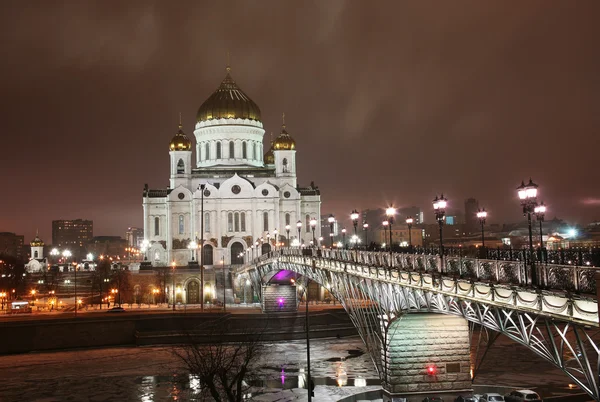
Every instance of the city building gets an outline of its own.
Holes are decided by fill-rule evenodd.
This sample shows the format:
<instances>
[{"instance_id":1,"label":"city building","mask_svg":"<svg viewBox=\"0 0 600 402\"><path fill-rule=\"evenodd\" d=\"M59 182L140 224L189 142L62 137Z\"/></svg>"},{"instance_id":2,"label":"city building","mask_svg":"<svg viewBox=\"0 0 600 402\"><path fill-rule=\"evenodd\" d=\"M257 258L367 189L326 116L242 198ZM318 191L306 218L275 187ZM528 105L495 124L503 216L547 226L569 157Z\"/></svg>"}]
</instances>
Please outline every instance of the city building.
<instances>
[{"instance_id":1,"label":"city building","mask_svg":"<svg viewBox=\"0 0 600 402\"><path fill-rule=\"evenodd\" d=\"M409 244L415 247L419 247L423 246L423 233L422 229L413 227L410 230L410 238L409 235L409 227L404 223L392 225L392 240L393 246L408 247ZM389 245L389 239L390 233L389 229L381 229L377 230L376 235L377 237L373 240L381 244Z\"/></svg>"},{"instance_id":2,"label":"city building","mask_svg":"<svg viewBox=\"0 0 600 402\"><path fill-rule=\"evenodd\" d=\"M86 244L93 238L93 221L89 220L77 219L75 220L56 220L52 221L52 246L61 249L68 249L72 254L75 259L80 259L84 257Z\"/></svg>"},{"instance_id":3,"label":"city building","mask_svg":"<svg viewBox=\"0 0 600 402\"><path fill-rule=\"evenodd\" d=\"M87 243L86 248L87 253L92 253L93 259L97 259L101 256L110 257L114 259L126 258L129 254L126 248L128 248L128 241L119 236L95 236Z\"/></svg>"},{"instance_id":4,"label":"city building","mask_svg":"<svg viewBox=\"0 0 600 402\"><path fill-rule=\"evenodd\" d=\"M192 161L193 145L181 126L169 144L170 164L170 183L168 188L151 189L146 185L143 192L144 235L149 244L145 250L148 260L155 266L165 266L173 262L179 266L189 265L191 259L198 260L196 250L187 248L196 245L202 248L201 257L204 265L222 264L226 265L243 263L245 253L250 253L251 246L265 254L275 246L273 231L277 229L280 241L285 243L298 239L296 221L302 222L299 241L309 244L313 236L309 223L313 217L318 222L320 215L320 190L311 182L310 186L299 186L297 182L296 142L287 131L284 118L280 134L272 141L267 151L263 153L263 137L265 132L260 109L238 86L232 77L228 66L226 76L218 88L198 109L194 133L195 140L196 162ZM321 226L317 223L314 237L321 237ZM290 239L286 239L285 225L291 225Z\"/></svg>"},{"instance_id":5,"label":"city building","mask_svg":"<svg viewBox=\"0 0 600 402\"><path fill-rule=\"evenodd\" d=\"M141 248L143 243L144 237L144 232L142 228L130 227L129 227L126 233L126 237L127 243L129 247Z\"/></svg>"},{"instance_id":6,"label":"city building","mask_svg":"<svg viewBox=\"0 0 600 402\"><path fill-rule=\"evenodd\" d=\"M11 256L19 260L23 260L25 258L24 245L24 236L20 235L10 232L0 232L0 255Z\"/></svg>"}]
</instances>

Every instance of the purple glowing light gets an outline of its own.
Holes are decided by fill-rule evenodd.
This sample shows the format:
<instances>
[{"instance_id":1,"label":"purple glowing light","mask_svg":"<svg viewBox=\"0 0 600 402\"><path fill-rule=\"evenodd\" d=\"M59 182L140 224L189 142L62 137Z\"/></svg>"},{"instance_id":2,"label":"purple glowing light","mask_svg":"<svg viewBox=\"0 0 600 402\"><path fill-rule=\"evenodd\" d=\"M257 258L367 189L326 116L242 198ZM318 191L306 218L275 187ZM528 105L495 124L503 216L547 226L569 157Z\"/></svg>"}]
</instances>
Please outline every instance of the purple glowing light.
<instances>
[{"instance_id":1,"label":"purple glowing light","mask_svg":"<svg viewBox=\"0 0 600 402\"><path fill-rule=\"evenodd\" d=\"M284 299L283 298L279 298L278 300L280 308L281 307L282 307L284 303Z\"/></svg>"}]
</instances>

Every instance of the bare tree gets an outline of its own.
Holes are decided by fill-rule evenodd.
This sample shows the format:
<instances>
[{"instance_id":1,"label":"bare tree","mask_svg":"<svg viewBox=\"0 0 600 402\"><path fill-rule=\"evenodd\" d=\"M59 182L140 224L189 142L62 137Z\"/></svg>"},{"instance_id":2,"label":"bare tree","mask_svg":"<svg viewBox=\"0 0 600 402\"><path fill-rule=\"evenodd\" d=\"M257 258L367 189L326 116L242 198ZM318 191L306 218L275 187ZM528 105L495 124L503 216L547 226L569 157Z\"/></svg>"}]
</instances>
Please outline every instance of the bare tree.
<instances>
[{"instance_id":1,"label":"bare tree","mask_svg":"<svg viewBox=\"0 0 600 402\"><path fill-rule=\"evenodd\" d=\"M174 350L174 354L182 361L189 374L193 376L199 380L202 396L209 394L217 402L241 402L249 387L245 380L252 372L263 349L263 345L260 341L260 333L232 332L226 323L221 322L213 325L201 335L197 333L190 337L190 342Z\"/></svg>"}]
</instances>

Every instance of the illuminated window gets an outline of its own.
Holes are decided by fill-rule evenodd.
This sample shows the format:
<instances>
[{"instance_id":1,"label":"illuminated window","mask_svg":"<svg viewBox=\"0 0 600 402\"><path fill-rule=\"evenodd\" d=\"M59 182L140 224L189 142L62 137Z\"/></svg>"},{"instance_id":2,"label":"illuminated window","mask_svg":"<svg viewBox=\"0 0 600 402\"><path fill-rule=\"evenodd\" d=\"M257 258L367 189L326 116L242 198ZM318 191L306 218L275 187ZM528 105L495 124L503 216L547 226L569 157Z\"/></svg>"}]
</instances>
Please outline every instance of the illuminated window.
<instances>
[{"instance_id":1,"label":"illuminated window","mask_svg":"<svg viewBox=\"0 0 600 402\"><path fill-rule=\"evenodd\" d=\"M159 224L160 222L159 217L155 217L154 222L154 232L155 236L159 236Z\"/></svg>"},{"instance_id":2,"label":"illuminated window","mask_svg":"<svg viewBox=\"0 0 600 402\"><path fill-rule=\"evenodd\" d=\"M239 213L237 212L235 212L234 217L234 230L235 232L239 232Z\"/></svg>"},{"instance_id":3,"label":"illuminated window","mask_svg":"<svg viewBox=\"0 0 600 402\"><path fill-rule=\"evenodd\" d=\"M246 226L245 221L246 217L244 212L241 212L240 216L241 224L241 231L244 232L246 231Z\"/></svg>"},{"instance_id":4,"label":"illuminated window","mask_svg":"<svg viewBox=\"0 0 600 402\"><path fill-rule=\"evenodd\" d=\"M247 158L247 143L244 141L242 144L242 158L245 159Z\"/></svg>"},{"instance_id":5,"label":"illuminated window","mask_svg":"<svg viewBox=\"0 0 600 402\"><path fill-rule=\"evenodd\" d=\"M269 221L268 212L264 212L263 215L263 231L268 231L269 225Z\"/></svg>"},{"instance_id":6,"label":"illuminated window","mask_svg":"<svg viewBox=\"0 0 600 402\"><path fill-rule=\"evenodd\" d=\"M221 142L217 142L216 147L216 159L221 159Z\"/></svg>"},{"instance_id":7,"label":"illuminated window","mask_svg":"<svg viewBox=\"0 0 600 402\"><path fill-rule=\"evenodd\" d=\"M183 234L184 232L184 217L183 215L179 215L179 234Z\"/></svg>"},{"instance_id":8,"label":"illuminated window","mask_svg":"<svg viewBox=\"0 0 600 402\"><path fill-rule=\"evenodd\" d=\"M235 158L234 142L232 141L230 141L229 144L229 158Z\"/></svg>"},{"instance_id":9,"label":"illuminated window","mask_svg":"<svg viewBox=\"0 0 600 402\"><path fill-rule=\"evenodd\" d=\"M228 215L228 231L231 232L233 231L233 213L229 212Z\"/></svg>"},{"instance_id":10,"label":"illuminated window","mask_svg":"<svg viewBox=\"0 0 600 402\"><path fill-rule=\"evenodd\" d=\"M205 213L204 222L204 229L205 233L209 233L210 231L210 213L206 212L208 213Z\"/></svg>"}]
</instances>

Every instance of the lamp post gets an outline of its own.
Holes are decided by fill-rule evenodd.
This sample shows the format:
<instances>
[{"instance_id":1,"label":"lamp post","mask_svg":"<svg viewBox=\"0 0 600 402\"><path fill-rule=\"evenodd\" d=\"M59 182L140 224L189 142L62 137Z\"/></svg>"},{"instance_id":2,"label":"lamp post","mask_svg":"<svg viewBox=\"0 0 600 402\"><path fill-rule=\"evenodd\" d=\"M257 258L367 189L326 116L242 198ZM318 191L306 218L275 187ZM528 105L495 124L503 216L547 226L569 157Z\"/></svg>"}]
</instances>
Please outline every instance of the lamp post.
<instances>
[{"instance_id":1,"label":"lamp post","mask_svg":"<svg viewBox=\"0 0 600 402\"><path fill-rule=\"evenodd\" d=\"M387 231L389 224L390 223L386 220L385 219L382 223L382 225L384 229L384 244L387 243ZM385 252L385 249L384 250Z\"/></svg>"},{"instance_id":2,"label":"lamp post","mask_svg":"<svg viewBox=\"0 0 600 402\"><path fill-rule=\"evenodd\" d=\"M363 223L363 230L365 233L365 250L368 250L369 243L368 242L368 228L369 226L367 222Z\"/></svg>"},{"instance_id":3,"label":"lamp post","mask_svg":"<svg viewBox=\"0 0 600 402\"><path fill-rule=\"evenodd\" d=\"M358 211L355 209L354 209L351 214L350 216L353 223L354 231L354 236L357 236L357 227L359 215ZM356 243L355 244L356 246Z\"/></svg>"},{"instance_id":4,"label":"lamp post","mask_svg":"<svg viewBox=\"0 0 600 402\"><path fill-rule=\"evenodd\" d=\"M486 222L487 214L487 213L484 208L480 210L479 209L476 215L478 219L481 226L481 230L482 248L485 248L484 226Z\"/></svg>"},{"instance_id":5,"label":"lamp post","mask_svg":"<svg viewBox=\"0 0 600 402\"><path fill-rule=\"evenodd\" d=\"M414 221L413 218L407 216L406 221L408 227L409 243L409 251L413 250L412 249L412 240L411 231L412 225Z\"/></svg>"},{"instance_id":6,"label":"lamp post","mask_svg":"<svg viewBox=\"0 0 600 402\"><path fill-rule=\"evenodd\" d=\"M203 264L204 258L203 254L204 254L203 248L204 242L204 198L205 192L209 192L207 194L208 197L210 195L210 191L205 188L206 184L200 184L201 195L200 228L200 235L201 235L199 247L200 249L200 278L201 282L200 289L201 311L202 313L204 310L204 268Z\"/></svg>"},{"instance_id":7,"label":"lamp post","mask_svg":"<svg viewBox=\"0 0 600 402\"><path fill-rule=\"evenodd\" d=\"M276 229L274 229L273 232L275 243L275 251L277 251L278 241L278 230Z\"/></svg>"},{"instance_id":8,"label":"lamp post","mask_svg":"<svg viewBox=\"0 0 600 402\"><path fill-rule=\"evenodd\" d=\"M296 224L298 233L298 247L300 250L301 246L301 242L302 244L301 237L301 233L302 223L299 219Z\"/></svg>"},{"instance_id":9,"label":"lamp post","mask_svg":"<svg viewBox=\"0 0 600 402\"><path fill-rule=\"evenodd\" d=\"M346 249L346 229L344 228L342 228L342 236L343 242L342 240L343 245L343 248Z\"/></svg>"},{"instance_id":10,"label":"lamp post","mask_svg":"<svg viewBox=\"0 0 600 402\"><path fill-rule=\"evenodd\" d=\"M532 223L531 214L534 213L537 202L537 193L538 185L532 182L531 178L526 186L523 180L521 184L517 189L524 216L527 216L528 220L529 240L529 247L531 267L531 282L533 286L537 286L537 274L533 249L532 228ZM527 285L527 270L525 270L525 280Z\"/></svg>"},{"instance_id":11,"label":"lamp post","mask_svg":"<svg viewBox=\"0 0 600 402\"><path fill-rule=\"evenodd\" d=\"M333 248L333 238L334 226L335 218L331 213L328 218L328 220L330 231L330 246L332 250Z\"/></svg>"},{"instance_id":12,"label":"lamp post","mask_svg":"<svg viewBox=\"0 0 600 402\"><path fill-rule=\"evenodd\" d=\"M58 257L60 254L59 250L57 248L53 248L50 252L50 255L54 257L57 261L58 263Z\"/></svg>"},{"instance_id":13,"label":"lamp post","mask_svg":"<svg viewBox=\"0 0 600 402\"><path fill-rule=\"evenodd\" d=\"M542 223L543 223L546 210L546 206L542 201L540 205L539 205L534 208L534 212L539 223L540 228L539 232L540 238L540 259L543 263L543 240Z\"/></svg>"},{"instance_id":14,"label":"lamp post","mask_svg":"<svg viewBox=\"0 0 600 402\"><path fill-rule=\"evenodd\" d=\"M396 213L396 209L392 206L391 206L386 209L386 216L388 217L389 227L390 252L390 268L392 265L392 243L393 245L392 236L392 226L395 221L394 217Z\"/></svg>"},{"instance_id":15,"label":"lamp post","mask_svg":"<svg viewBox=\"0 0 600 402\"><path fill-rule=\"evenodd\" d=\"M226 280L225 271L224 258L222 258L221 261L222 265L223 283L223 305L224 313L226 310Z\"/></svg>"},{"instance_id":16,"label":"lamp post","mask_svg":"<svg viewBox=\"0 0 600 402\"><path fill-rule=\"evenodd\" d=\"M313 245L315 245L317 244L315 236L315 231L317 223L317 219L313 217L313 218L310 219L309 223L312 230L313 240Z\"/></svg>"},{"instance_id":17,"label":"lamp post","mask_svg":"<svg viewBox=\"0 0 600 402\"><path fill-rule=\"evenodd\" d=\"M74 283L75 311L75 315L77 315L78 308L77 303L77 266L74 266L75 274L74 279ZM68 267L68 260L72 255L72 253L68 250L64 250L62 254L65 260L65 266Z\"/></svg>"},{"instance_id":18,"label":"lamp post","mask_svg":"<svg viewBox=\"0 0 600 402\"><path fill-rule=\"evenodd\" d=\"M439 225L440 245L440 270L443 275L444 271L444 260L443 237L443 226L444 220L447 204L447 200L442 194L438 199L437 195L433 201L433 206L435 214L437 220Z\"/></svg>"},{"instance_id":19,"label":"lamp post","mask_svg":"<svg viewBox=\"0 0 600 402\"><path fill-rule=\"evenodd\" d=\"M291 246L290 239L290 231L291 227L288 223L285 227L287 239L287 247L289 248Z\"/></svg>"},{"instance_id":20,"label":"lamp post","mask_svg":"<svg viewBox=\"0 0 600 402\"><path fill-rule=\"evenodd\" d=\"M150 245L150 242L146 239L145 239L142 241L141 248L144 253L144 261L146 261L148 260L147 251Z\"/></svg>"},{"instance_id":21,"label":"lamp post","mask_svg":"<svg viewBox=\"0 0 600 402\"><path fill-rule=\"evenodd\" d=\"M174 312L175 310L175 271L176 265L175 261L172 261L171 266L172 264L172 298L173 296L172 303L172 308Z\"/></svg>"}]
</instances>

